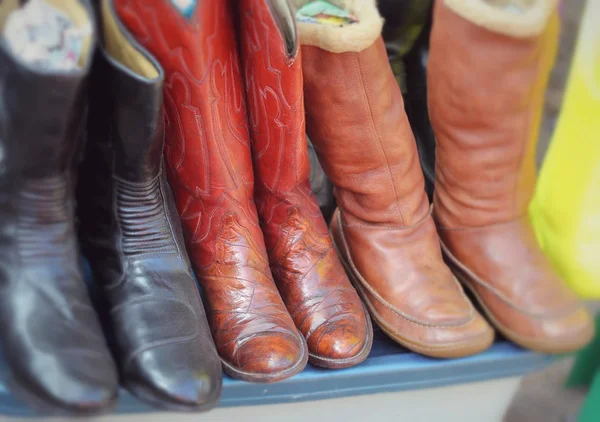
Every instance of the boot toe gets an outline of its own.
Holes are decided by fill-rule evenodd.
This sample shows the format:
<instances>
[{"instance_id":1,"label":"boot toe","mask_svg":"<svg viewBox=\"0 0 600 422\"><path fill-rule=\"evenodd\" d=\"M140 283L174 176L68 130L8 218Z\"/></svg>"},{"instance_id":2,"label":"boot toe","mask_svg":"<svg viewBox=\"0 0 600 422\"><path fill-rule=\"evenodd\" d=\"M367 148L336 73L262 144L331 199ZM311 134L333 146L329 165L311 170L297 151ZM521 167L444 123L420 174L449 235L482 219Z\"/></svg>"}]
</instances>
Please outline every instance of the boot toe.
<instances>
[{"instance_id":1,"label":"boot toe","mask_svg":"<svg viewBox=\"0 0 600 422\"><path fill-rule=\"evenodd\" d=\"M594 335L594 324L590 315L586 309L582 307L578 307L571 312L561 317L547 318L533 318L529 317L525 318L527 323L523 323L520 327L502 330L507 337L516 343L526 348L543 353L555 354L572 353L586 346L592 339Z\"/></svg>"},{"instance_id":2,"label":"boot toe","mask_svg":"<svg viewBox=\"0 0 600 422\"><path fill-rule=\"evenodd\" d=\"M76 413L89 414L96 414L110 409L114 404L116 400L118 392L116 382L105 385L80 385L77 390L72 390L62 395L57 400L58 405L67 409L74 409Z\"/></svg>"},{"instance_id":3,"label":"boot toe","mask_svg":"<svg viewBox=\"0 0 600 422\"><path fill-rule=\"evenodd\" d=\"M288 378L298 373L305 367L308 357L306 345L300 336L283 333L263 333L245 341L237 350L235 357L238 365L234 367L226 364L225 368L233 377L252 382L273 382Z\"/></svg>"},{"instance_id":4,"label":"boot toe","mask_svg":"<svg viewBox=\"0 0 600 422\"><path fill-rule=\"evenodd\" d=\"M28 403L38 410L56 415L65 414L88 416L99 414L108 410L114 406L118 395L118 379L116 369L108 355L92 359L94 352L79 359L74 355L67 361L59 362L54 360L53 371L40 372L31 367L24 368L19 365L13 368L13 376L9 383L11 388ZM49 363L48 367L53 367Z\"/></svg>"},{"instance_id":5,"label":"boot toe","mask_svg":"<svg viewBox=\"0 0 600 422\"><path fill-rule=\"evenodd\" d=\"M354 315L349 315L343 318L327 321L314 330L307 339L310 356L310 361L312 365L328 368L344 368L356 365L364 361L368 356L371 349L373 336L371 323L366 315L361 318Z\"/></svg>"},{"instance_id":6,"label":"boot toe","mask_svg":"<svg viewBox=\"0 0 600 422\"><path fill-rule=\"evenodd\" d=\"M437 331L437 341L432 341L433 347L431 355L444 358L454 358L468 356L482 352L490 347L494 340L495 334L492 328L482 316L475 311L473 316L468 322L449 327L439 328L432 328Z\"/></svg>"},{"instance_id":7,"label":"boot toe","mask_svg":"<svg viewBox=\"0 0 600 422\"><path fill-rule=\"evenodd\" d=\"M374 312L374 319L387 335L400 344L413 351L428 356L438 358L454 358L463 357L479 353L490 347L494 339L494 331L481 315L473 309L471 317L467 319L461 318L456 320L446 317L443 324L439 324L435 321L412 321L384 307L379 306Z\"/></svg>"},{"instance_id":8,"label":"boot toe","mask_svg":"<svg viewBox=\"0 0 600 422\"><path fill-rule=\"evenodd\" d=\"M222 384L221 366L216 353L208 351L200 352L201 347L195 348L183 347L179 344L168 344L140 352L130 359L130 365L124 377L123 384L136 396L142 400L156 407L172 410L191 411L202 411L209 410L217 405L220 395Z\"/></svg>"}]
</instances>

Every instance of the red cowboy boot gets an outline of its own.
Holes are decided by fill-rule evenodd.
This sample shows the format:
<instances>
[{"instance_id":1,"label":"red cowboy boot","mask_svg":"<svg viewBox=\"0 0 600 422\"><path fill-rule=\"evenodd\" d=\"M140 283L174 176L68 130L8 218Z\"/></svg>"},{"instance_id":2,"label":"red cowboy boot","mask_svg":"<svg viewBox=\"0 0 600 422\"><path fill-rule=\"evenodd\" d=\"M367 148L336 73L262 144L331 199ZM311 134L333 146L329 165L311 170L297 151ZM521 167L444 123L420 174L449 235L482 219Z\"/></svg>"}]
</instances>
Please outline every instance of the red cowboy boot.
<instances>
[{"instance_id":1,"label":"red cowboy boot","mask_svg":"<svg viewBox=\"0 0 600 422\"><path fill-rule=\"evenodd\" d=\"M205 296L212 333L226 372L234 377L254 382L272 382L291 376L302 370L308 359L305 341L296 329L273 281L253 197L253 177L243 84L240 73L232 12L229 1L203 1L191 8L179 10L172 1L121 0L116 2L116 9L121 18L141 43L158 59L165 71L165 102L167 121L165 153L169 176L182 222L191 259Z\"/></svg>"},{"instance_id":2,"label":"red cowboy boot","mask_svg":"<svg viewBox=\"0 0 600 422\"><path fill-rule=\"evenodd\" d=\"M300 52L293 11L286 0L242 0L240 4L241 18L240 37L245 75L255 181L256 201L274 278L286 305L298 328L307 339L311 364L330 368L341 368L355 365L366 359L372 345L372 327L365 309L346 275L333 246L324 220L310 186L309 178L310 172L304 121L303 86Z\"/></svg>"},{"instance_id":3,"label":"red cowboy boot","mask_svg":"<svg viewBox=\"0 0 600 422\"><path fill-rule=\"evenodd\" d=\"M435 214L447 261L465 286L471 289L492 322L506 337L523 346L540 352L557 353L573 351L585 345L593 336L593 324L587 312L556 274L537 244L528 216L528 208L536 181L535 152L546 87L556 53L559 23L554 0L487 2L479 0L443 0L435 3L428 67L428 95L429 111L437 143L434 200Z\"/></svg>"}]
</instances>

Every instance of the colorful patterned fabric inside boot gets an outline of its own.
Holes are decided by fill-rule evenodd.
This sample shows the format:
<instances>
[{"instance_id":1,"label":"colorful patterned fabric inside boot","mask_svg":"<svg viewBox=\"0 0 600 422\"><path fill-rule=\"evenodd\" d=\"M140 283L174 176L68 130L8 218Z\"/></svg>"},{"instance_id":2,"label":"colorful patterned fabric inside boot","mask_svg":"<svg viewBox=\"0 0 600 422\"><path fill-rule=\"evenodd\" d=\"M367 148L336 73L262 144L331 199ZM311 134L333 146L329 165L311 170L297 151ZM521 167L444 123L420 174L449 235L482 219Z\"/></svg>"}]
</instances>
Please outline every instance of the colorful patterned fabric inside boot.
<instances>
[{"instance_id":1,"label":"colorful patterned fabric inside boot","mask_svg":"<svg viewBox=\"0 0 600 422\"><path fill-rule=\"evenodd\" d=\"M342 26L350 24L357 23L358 19L346 10L342 9L335 5L323 0L316 0L303 5L296 13L296 19L300 22L305 22L317 24L323 24L337 26Z\"/></svg>"},{"instance_id":2,"label":"colorful patterned fabric inside boot","mask_svg":"<svg viewBox=\"0 0 600 422\"><path fill-rule=\"evenodd\" d=\"M177 9L180 13L188 19L190 19L192 16L197 4L197 0L171 0L171 2Z\"/></svg>"},{"instance_id":3,"label":"colorful patterned fabric inside boot","mask_svg":"<svg viewBox=\"0 0 600 422\"><path fill-rule=\"evenodd\" d=\"M91 25L86 25L78 28L73 21L67 14L42 0L30 0L21 8L16 9L9 14L3 33L7 44L14 54L24 61L36 67L48 70L70 70L80 68L79 60L82 53L84 38L91 34Z\"/></svg>"}]
</instances>

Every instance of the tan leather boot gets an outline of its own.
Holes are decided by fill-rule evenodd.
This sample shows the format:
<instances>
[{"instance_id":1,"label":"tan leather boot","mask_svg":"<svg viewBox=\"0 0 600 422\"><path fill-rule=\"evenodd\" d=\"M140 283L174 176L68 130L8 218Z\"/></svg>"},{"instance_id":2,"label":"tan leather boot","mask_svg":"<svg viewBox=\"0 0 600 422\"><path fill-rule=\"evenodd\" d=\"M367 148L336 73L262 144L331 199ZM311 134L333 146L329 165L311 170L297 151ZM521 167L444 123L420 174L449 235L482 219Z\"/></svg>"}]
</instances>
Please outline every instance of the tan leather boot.
<instances>
[{"instance_id":1,"label":"tan leather boot","mask_svg":"<svg viewBox=\"0 0 600 422\"><path fill-rule=\"evenodd\" d=\"M528 218L527 210L535 185L535 147L548 77L555 57L559 22L554 0L516 1L444 0L436 2L430 48L428 82L429 110L437 141L437 159L434 210L446 257L455 274L477 297L491 321L506 337L523 346L540 352L557 353L573 351L585 345L592 337L592 323L588 314L554 272L538 246Z\"/></svg>"},{"instance_id":2,"label":"tan leather boot","mask_svg":"<svg viewBox=\"0 0 600 422\"><path fill-rule=\"evenodd\" d=\"M302 48L307 130L327 174L335 185L339 208L334 215L331 225L332 236L348 273L378 325L392 338L409 349L431 356L452 357L468 355L486 349L493 341L493 331L468 300L461 287L444 262L426 194L415 143L403 106L402 95L389 66L384 45L380 35L381 20L373 0L339 0L341 4L359 19L359 23L343 26L297 22Z\"/></svg>"}]
</instances>

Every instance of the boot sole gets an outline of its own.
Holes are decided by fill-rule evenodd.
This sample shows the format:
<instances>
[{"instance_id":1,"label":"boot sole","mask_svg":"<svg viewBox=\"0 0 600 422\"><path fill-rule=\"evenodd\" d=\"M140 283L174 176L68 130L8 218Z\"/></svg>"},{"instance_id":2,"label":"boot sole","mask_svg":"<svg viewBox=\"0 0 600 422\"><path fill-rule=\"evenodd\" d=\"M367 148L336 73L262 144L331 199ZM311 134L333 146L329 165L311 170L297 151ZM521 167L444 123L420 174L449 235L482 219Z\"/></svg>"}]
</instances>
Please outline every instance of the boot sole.
<instances>
[{"instance_id":1,"label":"boot sole","mask_svg":"<svg viewBox=\"0 0 600 422\"><path fill-rule=\"evenodd\" d=\"M315 366L328 369L341 369L355 366L366 360L371 350L373 341L373 329L370 316L363 302L361 303L365 316L367 328L367 333L366 340L359 354L349 358L340 359L328 358L314 354L309 351L309 363Z\"/></svg>"}]
</instances>

